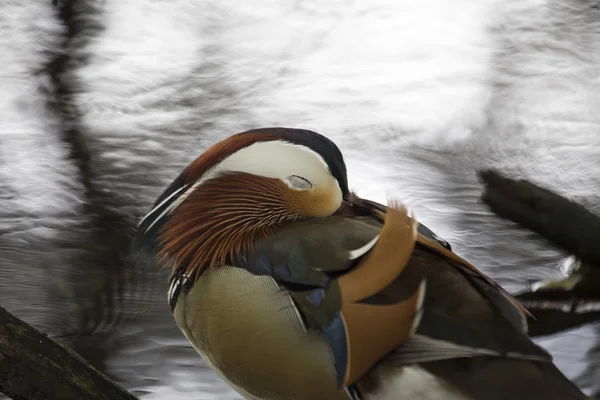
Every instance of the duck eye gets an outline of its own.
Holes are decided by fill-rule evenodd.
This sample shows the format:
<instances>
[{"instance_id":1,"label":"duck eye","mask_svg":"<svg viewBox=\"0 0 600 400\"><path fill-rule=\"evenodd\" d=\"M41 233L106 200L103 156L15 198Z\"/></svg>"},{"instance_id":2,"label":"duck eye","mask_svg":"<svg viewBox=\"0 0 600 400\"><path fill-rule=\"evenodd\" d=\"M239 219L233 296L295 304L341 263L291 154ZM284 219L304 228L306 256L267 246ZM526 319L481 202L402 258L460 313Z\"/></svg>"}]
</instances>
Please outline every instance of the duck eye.
<instances>
[{"instance_id":1,"label":"duck eye","mask_svg":"<svg viewBox=\"0 0 600 400\"><path fill-rule=\"evenodd\" d=\"M289 185L291 187L296 189L305 190L311 189L313 185L312 186L311 182L304 178L296 175L292 175L285 178L285 180Z\"/></svg>"}]
</instances>

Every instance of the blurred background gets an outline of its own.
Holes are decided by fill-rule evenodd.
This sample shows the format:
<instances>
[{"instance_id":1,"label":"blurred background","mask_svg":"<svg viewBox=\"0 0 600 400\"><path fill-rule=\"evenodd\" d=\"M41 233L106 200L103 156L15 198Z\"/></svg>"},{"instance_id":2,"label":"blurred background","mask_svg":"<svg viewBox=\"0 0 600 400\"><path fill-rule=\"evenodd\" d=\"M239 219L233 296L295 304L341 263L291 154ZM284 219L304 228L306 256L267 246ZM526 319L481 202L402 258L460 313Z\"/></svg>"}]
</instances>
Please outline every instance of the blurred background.
<instances>
[{"instance_id":1,"label":"blurred background","mask_svg":"<svg viewBox=\"0 0 600 400\"><path fill-rule=\"evenodd\" d=\"M214 142L239 131L268 125L313 129L333 139L345 154L351 187L362 196L383 202L391 195L404 200L422 222L452 244L454 250L514 293L536 280L561 278L566 255L535 235L493 215L480 201L481 185L476 178L477 169L494 167L514 177L529 179L600 212L600 5L596 0L369 0L256 0L245 2L226 0L144 0L30 1L2 0L0 8L0 306L70 346L141 399L240 399L198 357L173 322L166 299L166 271L132 271L126 261L127 246L137 223L180 170ZM600 325L590 325L535 340L554 354L559 368L589 394L600 392Z\"/></svg>"}]
</instances>

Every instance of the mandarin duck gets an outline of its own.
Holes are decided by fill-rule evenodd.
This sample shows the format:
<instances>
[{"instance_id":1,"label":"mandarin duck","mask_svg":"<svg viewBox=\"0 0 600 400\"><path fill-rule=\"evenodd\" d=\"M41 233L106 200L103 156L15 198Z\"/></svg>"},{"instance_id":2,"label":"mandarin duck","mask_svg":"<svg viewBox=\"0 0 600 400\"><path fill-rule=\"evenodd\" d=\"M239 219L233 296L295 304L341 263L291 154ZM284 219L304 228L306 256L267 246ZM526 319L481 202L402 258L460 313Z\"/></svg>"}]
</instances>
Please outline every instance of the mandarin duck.
<instances>
[{"instance_id":1,"label":"mandarin duck","mask_svg":"<svg viewBox=\"0 0 600 400\"><path fill-rule=\"evenodd\" d=\"M406 207L393 201L387 206L361 198L349 190L344 159L336 144L314 131L283 128L265 128L238 133L212 146L182 171L140 223L131 248L137 261L156 267L166 267L171 271L168 301L178 327L207 364L244 398L256 400L406 400L573 400L587 397L555 367L549 354L527 336L526 310L496 283L452 251L450 245L406 213Z\"/></svg>"}]
</instances>

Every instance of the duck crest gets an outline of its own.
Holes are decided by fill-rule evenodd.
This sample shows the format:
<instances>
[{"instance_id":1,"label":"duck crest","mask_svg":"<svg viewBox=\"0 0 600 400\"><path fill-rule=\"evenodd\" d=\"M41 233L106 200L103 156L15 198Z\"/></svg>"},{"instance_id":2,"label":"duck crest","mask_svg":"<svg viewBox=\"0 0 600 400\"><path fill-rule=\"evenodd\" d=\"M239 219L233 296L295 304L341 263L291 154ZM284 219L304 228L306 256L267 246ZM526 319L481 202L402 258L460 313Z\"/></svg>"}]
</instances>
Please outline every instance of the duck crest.
<instances>
[{"instance_id":1,"label":"duck crest","mask_svg":"<svg viewBox=\"0 0 600 400\"><path fill-rule=\"evenodd\" d=\"M254 143L280 139L279 136L259 130L252 130L233 135L226 140L216 143L202 154L187 167L182 173L187 181L194 182L201 178L208 170L216 165L226 157L247 146Z\"/></svg>"}]
</instances>

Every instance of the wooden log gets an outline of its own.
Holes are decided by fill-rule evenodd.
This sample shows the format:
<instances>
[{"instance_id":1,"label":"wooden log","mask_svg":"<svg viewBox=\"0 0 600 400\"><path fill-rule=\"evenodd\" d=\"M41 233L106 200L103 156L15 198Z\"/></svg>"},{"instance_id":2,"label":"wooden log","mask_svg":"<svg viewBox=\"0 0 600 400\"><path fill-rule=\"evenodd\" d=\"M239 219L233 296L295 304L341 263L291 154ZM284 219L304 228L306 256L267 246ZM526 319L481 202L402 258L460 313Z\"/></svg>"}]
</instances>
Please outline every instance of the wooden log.
<instances>
[{"instance_id":1,"label":"wooden log","mask_svg":"<svg viewBox=\"0 0 600 400\"><path fill-rule=\"evenodd\" d=\"M136 398L106 376L94 368L84 359L75 352L60 344L14 316L0 306L0 391L12 399L27 400L85 400L135 400Z\"/></svg>"},{"instance_id":2,"label":"wooden log","mask_svg":"<svg viewBox=\"0 0 600 400\"><path fill-rule=\"evenodd\" d=\"M484 184L482 199L495 214L513 221L543 236L556 245L573 254L585 263L600 265L600 218L586 209L581 205L525 180L515 180L507 178L492 170L480 171L480 177Z\"/></svg>"},{"instance_id":3,"label":"wooden log","mask_svg":"<svg viewBox=\"0 0 600 400\"><path fill-rule=\"evenodd\" d=\"M556 246L571 253L577 258L579 266L573 270L570 276L562 280L545 282L533 289L516 294L515 297L537 317L529 320L530 335L534 336L550 334L595 321L600 320L600 218L580 205L559 195L525 180L515 180L507 178L495 171L489 170L478 173L484 186L482 201L490 207L491 211L539 234Z\"/></svg>"}]
</instances>

